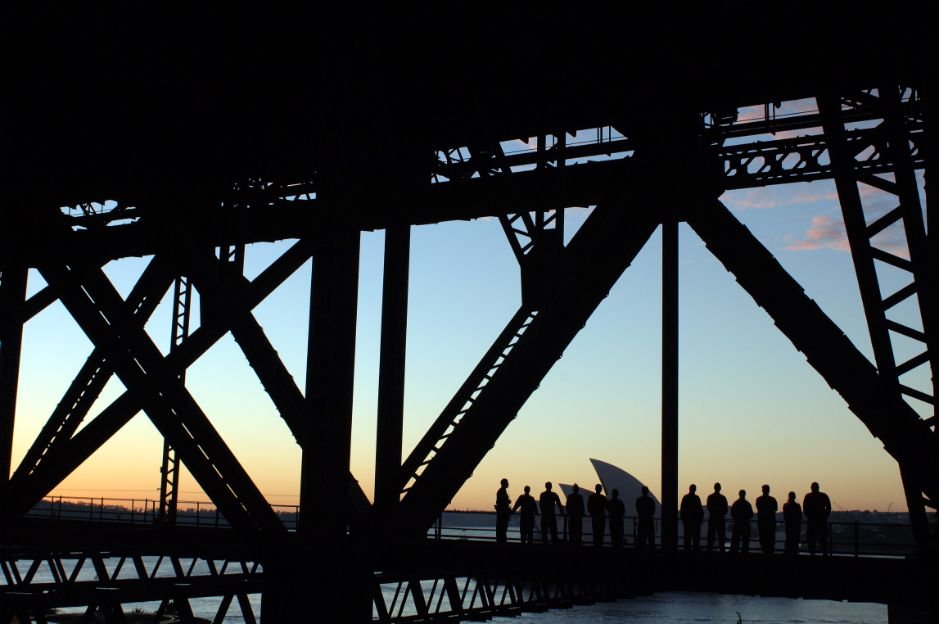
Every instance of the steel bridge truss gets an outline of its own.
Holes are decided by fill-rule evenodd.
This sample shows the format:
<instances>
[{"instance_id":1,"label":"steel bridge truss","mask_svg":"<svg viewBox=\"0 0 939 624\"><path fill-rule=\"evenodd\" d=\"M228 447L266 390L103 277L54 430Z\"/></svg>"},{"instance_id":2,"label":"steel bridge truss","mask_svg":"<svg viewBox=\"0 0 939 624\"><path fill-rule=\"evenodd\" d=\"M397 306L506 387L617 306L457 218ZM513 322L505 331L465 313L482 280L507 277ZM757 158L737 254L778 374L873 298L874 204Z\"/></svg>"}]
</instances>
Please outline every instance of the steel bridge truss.
<instances>
[{"instance_id":1,"label":"steel bridge truss","mask_svg":"<svg viewBox=\"0 0 939 624\"><path fill-rule=\"evenodd\" d=\"M939 502L939 458L935 414L936 238L927 234L916 171L934 169L936 155L928 150L926 103L920 90L878 84L864 92L819 94L818 108L783 117L745 118L715 113L680 145L631 135L616 123L596 130L596 140L584 141L581 130L536 136L513 152L506 141L439 149L428 190L412 210L396 217L366 212L348 235L330 240L329 191L322 192L316 177L292 185L253 180L215 209L206 231L172 251L157 242L147 208L104 202L50 215L41 223L50 247L1 257L0 270L0 431L8 474L23 324L53 301L60 300L95 346L93 351L6 485L7 514L23 515L141 410L164 436L164 518L170 523L179 457L233 528L249 534L283 535L284 526L185 386L185 370L230 331L304 454L305 491L329 484L330 470L343 470L348 510L368 514L367 501L348 469L347 441L350 421L324 415L351 414L351 352L353 345L358 229L397 227L397 281L385 280L400 319L382 331L396 362L404 363L408 236L401 228L450 219L497 216L521 268L522 304L416 446L399 462L401 448L392 449L387 504L372 510L373 526L394 526L405 536L422 537L476 468L659 225L675 217L686 222L899 463L920 543L928 542L923 505ZM872 363L815 304L763 246L716 198L720 191L833 178L838 191L874 352ZM376 576L373 608L382 622L491 615L574 598L577 594L513 581L446 575L386 583ZM301 391L251 311L312 256L322 292L312 292L311 324L344 323L339 333L312 331L306 385ZM130 253L154 256L127 298L121 297L101 268L108 259ZM243 276L245 243L298 237L299 241L252 281ZM143 327L173 284L173 331L169 353L163 356ZM683 178L665 206L659 189L675 185L676 167L690 143L703 160L700 169L678 167ZM568 244L564 244L564 209L589 206L593 210ZM127 391L88 421L92 405L114 375ZM883 265L905 276L906 284L893 293L881 290ZM26 298L27 267L37 268L49 286ZM897 205L879 214L866 204L871 188ZM197 329L189 326L192 290L199 293L201 316ZM403 372L391 379L390 405L403 397ZM931 388L906 382L907 375L923 377L927 366L932 374ZM300 494L308 518L320 515L312 496ZM884 248L881 236L893 228L900 247ZM378 446L400 444L400 431L381 436ZM891 315L900 304L913 307L919 318ZM900 356L899 339L918 348L912 355ZM348 370L333 377L328 363L337 360ZM344 520L329 526L345 536Z\"/></svg>"},{"instance_id":2,"label":"steel bridge truss","mask_svg":"<svg viewBox=\"0 0 939 624\"><path fill-rule=\"evenodd\" d=\"M259 595L263 588L263 570L255 560L163 554L143 555L138 549L127 553L93 550L73 552L4 552L0 557L0 616L5 621L42 624L55 617L53 613L81 613L80 622L104 621L110 624L125 624L128 620L127 615L141 603L156 602L159 607L141 618L137 612L133 621L151 621L156 624L172 614L183 624L195 623L191 600L210 597L220 599L212 619L213 624L220 624L235 604L245 622L255 624L257 620L249 595Z\"/></svg>"},{"instance_id":3,"label":"steel bridge truss","mask_svg":"<svg viewBox=\"0 0 939 624\"><path fill-rule=\"evenodd\" d=\"M575 605L586 605L623 596L623 592L614 592L610 583L586 581L557 582L493 576L461 576L457 574L445 574L401 579L391 575L378 574L373 578L373 621L385 624L404 622L436 622L444 620L488 619L494 616L511 616L526 612L540 612L548 609L569 608Z\"/></svg>"},{"instance_id":4,"label":"steel bridge truss","mask_svg":"<svg viewBox=\"0 0 939 624\"><path fill-rule=\"evenodd\" d=\"M588 219L587 224L561 253L553 283L555 291L535 305L526 300L439 417L403 463L401 477L403 522L425 529L470 474L622 272L658 222L643 206L619 207L617 211L602 203ZM873 89L858 97L842 97L838 121L854 125L836 132L825 98L821 98L821 112L812 111L780 123L771 120L722 123L712 144L724 166L724 188L829 178L836 179L848 223L852 204L843 191L845 175L897 194L905 189L900 206L869 226L864 243L902 217L911 255L909 260L876 249L866 254L909 272L915 280L890 297L878 297L880 314L903 299L918 296L924 327L915 329L892 320L880 326L927 344L929 317L936 308L928 299L928 282L933 276L925 257L925 231L914 170L923 166L923 104L917 91L883 88L884 98ZM932 449L934 435L922 426L924 422L900 397L901 393L934 405L933 395L898 383L897 376L931 363L929 348L896 367L878 359L876 370L852 344L844 341L831 349L839 358L828 367L810 356L811 362L847 400L873 433L886 441L898 434L904 441L887 445L897 459L908 453L919 459L902 459L903 472L926 475L933 493L939 484ZM803 312L801 288L777 306L767 305L772 292L751 293L783 328L793 315L810 314L819 334L806 341L787 331L797 348L814 355L819 345L842 334L810 301ZM725 230L741 232L728 246L735 259L721 258L732 272L747 271L746 262L734 262L749 245L750 262L769 254L741 227L727 225ZM713 223L723 219L699 199L690 198L685 218L710 245L723 235L707 227L701 215L710 213ZM475 167L479 178L511 174L511 157L493 148L477 151L488 165ZM814 130L809 136L784 138L766 145L739 145L739 138L755 132L790 132L803 129ZM763 264L762 278L783 293L792 281L773 261L772 267ZM592 257L578 265L577 249L620 249L622 258ZM471 162L442 158L440 168L455 167L451 181L472 171ZM858 379L867 379L874 395L856 399ZM633 147L623 158L624 169L639 150L622 133L617 141ZM865 251L849 225L848 229L856 261ZM557 316L572 323L565 328L552 323L551 306L558 306ZM926 487L921 479L910 498L912 508ZM506 228L512 246L518 255L517 231ZM599 228L589 225L604 218L605 211L617 213ZM581 312L572 311L569 301L585 302ZM521 165L530 164L528 153L514 158ZM859 273L862 294L871 292ZM842 373L853 366L857 369L850 379ZM574 276L572 285L565 285L563 275ZM596 288L588 297L578 288ZM644 196L633 179L634 195ZM586 146L584 152L610 147ZM883 423L888 412L896 422Z\"/></svg>"}]
</instances>

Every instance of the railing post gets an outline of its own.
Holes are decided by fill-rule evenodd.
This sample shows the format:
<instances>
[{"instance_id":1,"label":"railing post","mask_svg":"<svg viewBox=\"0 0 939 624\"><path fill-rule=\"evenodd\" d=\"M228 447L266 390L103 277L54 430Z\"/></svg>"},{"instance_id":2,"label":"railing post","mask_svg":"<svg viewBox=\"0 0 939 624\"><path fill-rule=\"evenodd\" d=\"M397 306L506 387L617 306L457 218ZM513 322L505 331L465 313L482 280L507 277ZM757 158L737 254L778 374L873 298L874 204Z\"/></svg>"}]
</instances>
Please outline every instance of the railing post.
<instances>
[{"instance_id":1,"label":"railing post","mask_svg":"<svg viewBox=\"0 0 939 624\"><path fill-rule=\"evenodd\" d=\"M196 500L196 527L200 526L200 502Z\"/></svg>"},{"instance_id":2,"label":"railing post","mask_svg":"<svg viewBox=\"0 0 939 624\"><path fill-rule=\"evenodd\" d=\"M215 519L214 528L218 529L219 525L219 518L220 516L218 508L216 506Z\"/></svg>"},{"instance_id":3,"label":"railing post","mask_svg":"<svg viewBox=\"0 0 939 624\"><path fill-rule=\"evenodd\" d=\"M857 557L859 556L859 524L856 520L854 523L854 556Z\"/></svg>"},{"instance_id":4,"label":"railing post","mask_svg":"<svg viewBox=\"0 0 939 624\"><path fill-rule=\"evenodd\" d=\"M135 524L135 499L131 499L130 520L130 524L133 525Z\"/></svg>"}]
</instances>

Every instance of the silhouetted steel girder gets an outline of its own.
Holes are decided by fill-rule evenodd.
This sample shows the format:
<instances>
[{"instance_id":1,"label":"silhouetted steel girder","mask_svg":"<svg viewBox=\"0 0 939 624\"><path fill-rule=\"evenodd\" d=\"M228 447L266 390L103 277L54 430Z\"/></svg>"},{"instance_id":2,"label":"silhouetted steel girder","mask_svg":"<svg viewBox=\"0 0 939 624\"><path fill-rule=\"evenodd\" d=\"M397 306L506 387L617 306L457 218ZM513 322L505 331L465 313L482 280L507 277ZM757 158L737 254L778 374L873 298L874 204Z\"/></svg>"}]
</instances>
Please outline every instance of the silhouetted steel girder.
<instances>
[{"instance_id":1,"label":"silhouetted steel girder","mask_svg":"<svg viewBox=\"0 0 939 624\"><path fill-rule=\"evenodd\" d=\"M932 395L908 388L901 383L900 376L919 365L929 363L933 371L938 370L934 336L937 324L935 298L935 270L928 258L926 235L910 144L908 124L900 112L900 97L894 87L885 86L878 90L878 95L858 94L855 99L872 102L882 118L881 127L887 139L882 148L887 160L893 164L892 179L886 179L867 174L860 174L854 170L855 155L846 143L841 99L831 95L818 98L829 139L832 165L836 173L835 178L875 358L880 375L899 391L935 405L935 375ZM859 188L859 183L865 183L895 197L898 206L868 225ZM882 295L874 260L892 262L909 273L910 284L889 296ZM909 258L895 258L873 244L872 238L895 223L902 227ZM887 310L910 296L917 300L923 331L887 318ZM890 330L921 342L926 351L921 356L900 364L896 363ZM919 145L920 161L925 148Z\"/></svg>"},{"instance_id":2,"label":"silhouetted steel girder","mask_svg":"<svg viewBox=\"0 0 939 624\"><path fill-rule=\"evenodd\" d=\"M191 11L184 25L170 10L116 11L73 7L15 12L5 34L22 59L11 70L10 89L22 95L10 104L8 170L18 192L41 191L56 207L118 188L123 198L162 180L219 181L251 175L286 177L315 169L328 158L322 137L333 123L364 137L384 136L366 146L378 154L410 138L434 145L460 144L469 137L534 136L561 128L601 126L609 115L658 94L666 104L710 111L812 95L820 87L837 84L849 87L863 77L901 80L920 76L935 60L925 52L936 10L919 2L899 2L864 10L844 1L820 5L804 0L770 8L755 3L742 12L727 2L675 12L656 5L573 9L562 14L513 7L486 17L461 5L437 8L432 17L439 26L420 30L410 12L389 11L381 17L329 20L314 9ZM338 62L354 80L346 84L328 72ZM307 25L319 24L323 36L310 46ZM436 33L443 32L461 45L442 48ZM120 105L101 101L100 93L121 93ZM391 104L403 113L390 119L378 114ZM59 106L61 93L69 93L73 104L65 111ZM766 46L765 41L801 41L803 45ZM252 90L242 88L246 71L252 75ZM568 26L577 23L591 24L581 32ZM544 37L545 32L565 32L565 37Z\"/></svg>"},{"instance_id":3,"label":"silhouetted steel girder","mask_svg":"<svg viewBox=\"0 0 939 624\"><path fill-rule=\"evenodd\" d=\"M168 440L164 439L160 473L160 505L158 522L165 526L174 526L176 522L181 466L180 458ZM190 330L193 286L190 277L181 273L175 276L173 291L173 302L171 310L170 352L174 350L188 337ZM185 383L186 372L184 371L177 376Z\"/></svg>"},{"instance_id":4,"label":"silhouetted steel girder","mask_svg":"<svg viewBox=\"0 0 939 624\"><path fill-rule=\"evenodd\" d=\"M140 408L133 397L135 389L128 384L129 390L75 437L86 443L83 448L77 441L62 452L64 456L73 459L66 467L58 457L44 474L45 479L37 479L27 485L26 490L34 492L19 499L29 507L30 502L43 495L47 487L53 486L107 439ZM307 244L299 243L260 276L255 283L262 285L253 292L254 300L247 298L243 302L253 307L306 260L310 256ZM177 375L218 339L228 329L222 322L220 328L204 327L196 332L199 339L192 341L168 358L169 363L175 361ZM236 479L242 478L237 474L240 467L231 465L231 461L237 462L229 453L229 458L225 459L234 470ZM232 483L234 489L245 487L244 483ZM76 443L84 452L74 453ZM225 507L225 501L218 503L221 510ZM196 463L194 474L199 473L199 467ZM206 487L207 493L214 488ZM35 487L37 482L41 484L39 488ZM248 503L257 504L256 500Z\"/></svg>"},{"instance_id":5,"label":"silhouetted steel girder","mask_svg":"<svg viewBox=\"0 0 939 624\"><path fill-rule=\"evenodd\" d=\"M350 483L343 480L350 471L352 432L356 323L358 307L360 233L357 229L340 225L332 231L331 237L316 249L311 280L305 394L310 416L316 422L317 430L307 426L304 433L300 480L301 535L310 539L335 541L345 539L349 518L348 509L342 509L336 502L350 500ZM353 480L353 492L360 491Z\"/></svg>"},{"instance_id":6,"label":"silhouetted steel girder","mask_svg":"<svg viewBox=\"0 0 939 624\"><path fill-rule=\"evenodd\" d=\"M627 159L515 172L511 174L429 184L416 190L409 186L406 201L396 202L376 195L376 201L368 202L343 218L365 231L397 225L418 225L595 205L605 202L616 184L637 179L644 174L640 166ZM186 220L200 245L215 246L229 242L250 243L305 237L312 227L327 230L335 221L335 213L319 200L285 200L273 196L260 206L233 208L207 207L202 212L181 214L169 219L165 211L140 208L134 213L140 218L134 223L76 231L67 236L54 236L41 224L23 225L24 235L36 242L29 249L21 250L18 259L32 266L50 255L63 254L70 258L96 257L102 260L158 253L174 237L180 218ZM832 178L833 170L824 158L828 145L823 137L812 136L723 147L724 189L737 189ZM872 146L884 154L887 138L882 129L857 129L847 133L851 148L858 153ZM853 164L859 173L892 173L894 163L884 158ZM128 199L146 205L147 198ZM759 164L751 174L748 168L752 162ZM393 190L375 186L375 193ZM918 168L924 165L922 158L913 163ZM924 133L910 135L918 141ZM283 192L299 194L300 190Z\"/></svg>"},{"instance_id":7,"label":"silhouetted steel girder","mask_svg":"<svg viewBox=\"0 0 939 624\"><path fill-rule=\"evenodd\" d=\"M928 360L932 373L933 416L937 415L935 402L939 394L939 342L936 337L939 332L939 281L937 277L937 266L931 262L915 170L917 165L922 166L922 158L913 158L908 122L901 113L900 96L893 85L881 85L879 91L884 110L884 123L889 139L888 147L891 160L894 164L894 179L899 200L914 279L916 283L926 351L924 355ZM899 364L897 374L902 375L905 369L912 361ZM927 146L918 145L921 152L928 152Z\"/></svg>"},{"instance_id":8,"label":"silhouetted steel girder","mask_svg":"<svg viewBox=\"0 0 939 624\"><path fill-rule=\"evenodd\" d=\"M122 299L103 272L97 267L83 267L79 264L65 265L51 262L38 268L46 281L57 288L62 302L92 342L105 350L123 384L141 398L145 412L160 432L176 448L187 467L232 526L246 531L283 530L282 523L176 374L171 373L162 354L142 328L134 322Z\"/></svg>"},{"instance_id":9,"label":"silhouetted steel girder","mask_svg":"<svg viewBox=\"0 0 939 624\"><path fill-rule=\"evenodd\" d=\"M193 254L190 265L194 282L202 294L203 300L212 300L216 309L223 310L233 338L242 350L249 364L256 374L297 443L302 445L308 434L318 440L326 436L322 415L311 414L309 404L249 307L239 303L249 299L251 284L240 272L229 271L227 265L210 254ZM349 489L351 507L359 507L368 500L354 476L347 472L346 482Z\"/></svg>"},{"instance_id":10,"label":"silhouetted steel girder","mask_svg":"<svg viewBox=\"0 0 939 624\"><path fill-rule=\"evenodd\" d=\"M54 449L38 471L28 479L18 483L11 501L18 513L23 513L34 505L63 479L87 459L137 413L142 409L141 399L128 389L72 438L59 448ZM309 259L312 253L310 241L302 240L289 249L253 280L244 297L236 304L252 310ZM170 374L177 375L190 366L230 330L227 316L223 315L198 328L180 348L165 358Z\"/></svg>"},{"instance_id":11,"label":"silhouetted steel girder","mask_svg":"<svg viewBox=\"0 0 939 624\"><path fill-rule=\"evenodd\" d=\"M528 211L523 210L518 212L499 215L499 220L512 250L517 260L521 265L524 261L529 247L534 244L539 234L535 230L535 223ZM473 173L473 169L482 178L491 177L495 175L512 175L511 169L505 162L505 155L500 143L496 142L485 146L473 146L469 148L472 157L467 161L471 166L467 173ZM529 239L523 243L524 238Z\"/></svg>"},{"instance_id":12,"label":"silhouetted steel girder","mask_svg":"<svg viewBox=\"0 0 939 624\"><path fill-rule=\"evenodd\" d=\"M934 338L936 322L934 269L927 258L926 237L909 136L911 121L901 113L900 94L895 86L879 87L876 95L867 92L847 95L823 94L817 98L829 144L829 152L872 346L879 378L900 398L905 394L929 403L935 415L936 390L934 373L931 394L902 384L901 375L928 362L933 372L937 371ZM857 153L847 144L843 108L844 101L874 109L882 120L879 125L887 139L880 151L893 166L891 178L887 179L854 171ZM901 462L900 472L917 543L924 548L930 544L930 532L922 495L925 485L922 472ZM896 197L898 205L887 213L868 224L859 188L859 183L865 183ZM887 261L908 272L909 284L889 296L882 294L875 260ZM899 258L875 245L873 238L895 223L900 224L910 259ZM888 318L887 311L898 303L911 297L916 299L922 323L922 331ZM920 342L926 351L900 364L896 363L891 330ZM918 145L921 160L924 146Z\"/></svg>"},{"instance_id":13,"label":"silhouetted steel girder","mask_svg":"<svg viewBox=\"0 0 939 624\"><path fill-rule=\"evenodd\" d=\"M400 485L397 479L401 469L403 444L404 403L411 233L410 226L396 226L385 231L382 298L377 414L374 501L375 508L395 507L399 500Z\"/></svg>"},{"instance_id":14,"label":"silhouetted steel girder","mask_svg":"<svg viewBox=\"0 0 939 624\"><path fill-rule=\"evenodd\" d=\"M20 462L12 478L18 480L28 476L39 466L45 454L54 447L70 439L88 413L112 375L113 371L103 350L96 348L87 359L60 401ZM148 265L127 297L126 303L140 324L144 325L156 308L173 279L167 262L162 258L155 258Z\"/></svg>"},{"instance_id":15,"label":"silhouetted steel girder","mask_svg":"<svg viewBox=\"0 0 939 624\"><path fill-rule=\"evenodd\" d=\"M935 451L935 435L867 359L810 298L764 246L719 202L715 200L692 205L685 213L688 223L760 307L764 308L779 328L834 390L844 398L849 407L898 462L903 471L913 476L932 500L939 500L939 455Z\"/></svg>"},{"instance_id":16,"label":"silhouetted steel girder","mask_svg":"<svg viewBox=\"0 0 939 624\"><path fill-rule=\"evenodd\" d=\"M896 385L895 363L875 266L856 175L851 165L854 159L848 148L844 139L845 130L840 116L841 102L836 96L818 97L819 107L823 117L825 134L830 146L829 150L839 201L841 205L846 232L848 236L855 270L877 367L884 379Z\"/></svg>"},{"instance_id":17,"label":"silhouetted steel girder","mask_svg":"<svg viewBox=\"0 0 939 624\"><path fill-rule=\"evenodd\" d=\"M17 263L0 264L0 495L7 496L10 471L22 344L22 339L24 322L22 315L27 289L27 266Z\"/></svg>"},{"instance_id":18,"label":"silhouetted steel girder","mask_svg":"<svg viewBox=\"0 0 939 624\"><path fill-rule=\"evenodd\" d=\"M26 322L38 314L44 309L56 301L57 297L53 289L46 286L28 298L24 304L23 308L23 321Z\"/></svg>"},{"instance_id":19,"label":"silhouetted steel girder","mask_svg":"<svg viewBox=\"0 0 939 624\"><path fill-rule=\"evenodd\" d=\"M636 186L628 201L635 208L625 209L626 199L599 206L591 214L565 249L561 273L555 291L546 296L537 314L497 372L474 399L472 405L402 499L395 521L402 531L412 535L422 535L468 479L473 471L567 347L659 224L658 217L645 203L654 201L648 188ZM423 459L429 437L425 436L405 463L406 468ZM453 415L446 410L431 427L434 431L447 428ZM407 481L413 475L402 473L402 481ZM519 310L512 322L528 311ZM462 396L454 402L461 403L468 398Z\"/></svg>"},{"instance_id":20,"label":"silhouetted steel girder","mask_svg":"<svg viewBox=\"0 0 939 624\"><path fill-rule=\"evenodd\" d=\"M817 307L763 246L716 200L694 206L686 212L687 221L761 307L765 308L783 332L835 390L844 397L848 405L900 464L905 473L911 473L931 499L939 493L939 459L934 452L934 435L831 320ZM467 414L404 497L398 521L414 532L423 532L464 483L550 367L589 316L593 308L581 310L581 325L547 330L548 307L542 311L522 340L550 342L539 351L520 349L506 360L515 366L512 373L493 378ZM410 472L450 424L447 409L405 462L402 483L411 477ZM634 237L642 230L642 217L634 214ZM597 279L588 271L583 272L582 280ZM568 265L568 275L579 274ZM554 359L544 358L546 352L554 355ZM598 214L596 210L584 227ZM545 326L544 334L535 330ZM567 294L566 300L578 299Z\"/></svg>"},{"instance_id":21,"label":"silhouetted steel girder","mask_svg":"<svg viewBox=\"0 0 939 624\"><path fill-rule=\"evenodd\" d=\"M144 559L145 553L151 556L152 549L143 548L130 553L120 551L93 551L86 548L76 548L66 552L56 549L43 551L34 549L2 552L0 558L6 582L0 589L0 616L6 621L15 616L22 622L44 622L50 608L86 607L86 615L91 619L100 608L108 622L124 622L123 607L130 603L146 601L163 601L157 612L162 615L168 601L173 600L180 622L194 623L188 599L213 596L223 596L216 618L221 622L235 595L244 611L247 594L260 592L264 586L264 576L255 560L238 560L234 549L230 550L231 561L222 555L221 561L189 553L182 556L176 554L169 547L160 551L148 567ZM244 615L247 622L254 621L249 605ZM196 569L196 562L204 560L204 568Z\"/></svg>"},{"instance_id":22,"label":"silhouetted steel girder","mask_svg":"<svg viewBox=\"0 0 939 624\"><path fill-rule=\"evenodd\" d=\"M831 169L817 158L825 152L825 137L818 135L776 138L775 134L822 127L821 115L806 113L793 118L786 117L738 123L717 129L707 129L719 141L715 148L717 157L723 161L726 174L725 188L732 189L825 178L831 175ZM199 222L200 227L221 227L212 223L212 211L224 205L225 215L240 215L248 208L275 207L281 198L293 196L301 200L297 205L317 205L309 196L320 190L322 174L310 170L301 178L272 180L246 195L236 190L227 190L216 197L217 205L205 200L198 208L208 214L187 212L184 216L190 222ZM584 142L543 150L539 149L506 154L499 159L499 168L504 174L515 168L540 167L548 162L560 163L567 159L580 160L599 157L624 157L637 147L632 137L596 142ZM436 146L437 163L425 173L419 164L409 175L423 174L427 182L444 178L438 189L452 182L469 182L475 172L490 173L493 167L492 149L482 158L463 158L468 146ZM115 221L134 221L147 211L139 210L155 203L148 195L134 198L126 197L121 201L135 201L134 206L118 204L115 209L68 217L73 225L92 232L100 232ZM856 128L848 133L849 142L858 153L872 146L881 154L886 152L886 134L880 129ZM880 119L881 112L873 107L856 107L841 114L846 122L860 122ZM921 100L917 99L901 104L902 114L911 122L922 118ZM388 211L376 211L365 206L357 209L358 216L352 219L368 229L368 223ZM159 205L153 227L158 228L162 217L164 227L172 228L176 222L165 205ZM368 179L384 195L395 192L395 180ZM910 140L920 141L921 122L909 124ZM874 159L857 165L865 168L884 169L884 162ZM233 234L237 233L237 219L227 219L222 227ZM447 218L448 207L443 206L437 211L439 220ZM498 141L512 140L516 135L506 135L493 140L498 147ZM415 198L411 188L406 203L411 204ZM561 179L557 173L552 173L546 181ZM371 174L367 169L359 174L363 180ZM579 163L577 167L593 167L593 163ZM483 211L479 216L496 216ZM727 140L733 140L732 144L720 145Z\"/></svg>"}]
</instances>

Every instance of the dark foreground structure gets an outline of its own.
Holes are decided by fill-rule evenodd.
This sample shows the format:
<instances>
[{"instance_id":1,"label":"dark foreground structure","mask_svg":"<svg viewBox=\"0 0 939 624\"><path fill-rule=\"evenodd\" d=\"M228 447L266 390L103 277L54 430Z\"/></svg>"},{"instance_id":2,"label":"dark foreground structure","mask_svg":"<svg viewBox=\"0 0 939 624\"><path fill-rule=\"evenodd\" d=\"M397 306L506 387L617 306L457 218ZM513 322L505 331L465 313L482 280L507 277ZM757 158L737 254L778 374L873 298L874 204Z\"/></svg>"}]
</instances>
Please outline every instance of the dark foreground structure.
<instances>
[{"instance_id":1,"label":"dark foreground structure","mask_svg":"<svg viewBox=\"0 0 939 624\"><path fill-rule=\"evenodd\" d=\"M934 550L925 509L939 502L939 457L935 427L937 302L935 212L937 85L936 8L913 1L862 8L850 2L723 2L675 11L636 6L537 13L512 5L495 14L470 6L437 7L431 15L383 12L328 17L311 10L190 7L184 15L165 7L45 7L3 8L7 98L2 119L3 226L0 235L0 460L5 560L46 560L68 582L61 555L116 548L82 531L38 531L21 517L133 417L144 412L164 437L161 531L127 541L129 562L145 553L244 560L238 588L207 568L208 581L189 583L180 563L173 583L151 578L137 566L138 583L123 593L104 565L96 582L69 597L121 623L123 602L173 595L184 618L187 592L223 596L226 606L249 590L263 592L262 620L286 622L313 603L343 597L343 618L360 622L383 614L374 594L375 574L411 575L411 596L447 554L425 555L424 535L656 229L663 231L662 543L666 556L603 564L606 582L641 587L763 592L754 570L740 571L735 588L685 585L684 560L669 558L677 539L677 224L685 221L898 462L921 554L829 597L889 601L895 622L936 620ZM521 306L415 448L404 456L401 442L410 226L479 217L498 217L521 267ZM835 180L876 361L870 362L717 198L726 190L821 179ZM290 535L185 386L185 370L230 331L302 449L301 525ZM18 467L10 464L23 324L55 300L61 301L95 348ZM349 469L359 236L372 228L386 231L375 497L370 504ZM296 383L251 311L311 257L313 261L307 378ZM203 555L185 548L194 541L173 529L179 461L183 461L238 537ZM23 587L3 596L2 617L41 621L48 596L4 563L5 574ZM510 577L510 557L456 554L465 567L438 577L456 602L456 577ZM243 276L244 245L288 238L297 242L254 280ZM165 356L143 327L169 288L175 296L170 352ZM125 298L101 270L106 261L146 255L150 264ZM784 595L813 595L811 581L837 563L800 560ZM543 588L593 583L590 574L532 565L544 571ZM90 407L112 375L128 390L89 421ZM867 186L894 197L896 207L874 218L864 210ZM907 275L905 287L884 293L876 271L883 264ZM564 212L593 207L577 234L565 245ZM875 236L892 228L906 244L905 254L878 248ZM779 104L809 98L816 104L793 115L775 116ZM920 323L900 323L889 312L901 303L918 311ZM49 286L26 298L28 270L36 269ZM927 366L933 385L915 388L904 379ZM903 360L894 349L900 337L919 346L916 356ZM926 171L926 206L919 201L918 171ZM190 318L193 291L199 294L200 318ZM528 149L507 151L507 142L521 139ZM921 419L913 403L925 405L933 416ZM321 501L347 500L339 510Z\"/></svg>"}]
</instances>

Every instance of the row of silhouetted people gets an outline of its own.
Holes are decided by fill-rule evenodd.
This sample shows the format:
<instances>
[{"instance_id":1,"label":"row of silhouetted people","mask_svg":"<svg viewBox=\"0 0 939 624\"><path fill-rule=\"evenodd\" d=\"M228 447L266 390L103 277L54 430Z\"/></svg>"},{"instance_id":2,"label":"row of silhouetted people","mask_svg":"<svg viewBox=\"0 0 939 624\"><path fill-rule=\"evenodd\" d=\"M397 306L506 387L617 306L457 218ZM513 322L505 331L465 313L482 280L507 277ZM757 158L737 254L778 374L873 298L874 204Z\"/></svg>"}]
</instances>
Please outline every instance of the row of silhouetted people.
<instances>
[{"instance_id":1,"label":"row of silhouetted people","mask_svg":"<svg viewBox=\"0 0 939 624\"><path fill-rule=\"evenodd\" d=\"M602 546L608 518L611 542L614 547L623 547L625 505L614 488L609 499L603 494L601 485L597 484L585 502L578 485L574 483L564 505L549 481L536 501L527 485L513 505L508 492L509 480L502 479L496 498L496 540L501 543L506 542L509 519L513 512L519 512L521 543L533 543L535 518L540 512L542 541L558 543L557 515L566 516L569 539L574 546L582 543L584 516L590 515L594 546ZM701 529L706 511L708 515L707 550L711 552L716 542L723 553L726 540L726 517L729 511L732 521L731 552L749 551L750 525L754 512L744 490L739 491L738 498L731 506L721 492L721 483L715 483L713 492L708 496L704 506L696 493L696 485L692 484L680 504L679 515L684 531L684 547L689 550L699 550ZM785 527L785 553L798 552L803 514L807 522L806 536L810 552L814 554L819 544L823 553L828 553L828 537L827 522L832 508L828 497L814 481L800 506L794 492L790 492L782 510ZM756 499L758 536L763 553L773 553L775 546L777 502L770 494L770 486L762 485L762 495ZM656 505L647 487L643 485L641 495L635 500L636 524L636 547L641 550L654 547L655 537L654 518Z\"/></svg>"},{"instance_id":2,"label":"row of silhouetted people","mask_svg":"<svg viewBox=\"0 0 939 624\"><path fill-rule=\"evenodd\" d=\"M689 492L682 499L679 509L679 516L683 525L685 549L700 550L700 534L706 508L708 515L707 550L711 552L716 542L723 553L726 540L726 517L729 511L732 521L731 552L748 552L751 533L751 521L754 515L753 507L747 499L745 490L739 490L737 499L729 506L726 498L721 492L721 483L714 483L714 491L706 498L706 506L702 506L693 483L689 488ZM828 521L831 511L831 503L829 497L819 490L819 483L813 482L801 505L796 500L796 492L789 492L787 501L782 508L785 531L784 553L794 554L798 551L803 515L806 521L806 540L811 554L815 554L817 544L823 554L828 554ZM762 485L762 495L755 499L758 536L763 553L771 554L775 551L777 513L779 509L777 501L770 493L770 485Z\"/></svg>"},{"instance_id":3,"label":"row of silhouetted people","mask_svg":"<svg viewBox=\"0 0 939 624\"><path fill-rule=\"evenodd\" d=\"M569 541L576 546L582 543L584 516L590 515L593 543L597 546L602 546L608 517L612 546L622 547L624 542L624 520L626 513L625 503L619 498L619 490L613 489L609 500L602 492L602 485L596 484L594 492L585 501L578 485L574 484L563 505L551 482L545 482L545 489L536 500L531 494L530 486L525 485L523 494L512 504L508 491L509 481L503 478L496 497L496 538L499 543L506 543L509 518L513 512L519 512L520 539L522 543L533 543L535 518L540 512L542 541L547 543L549 539L554 543L559 543L557 516L566 516ZM649 494L648 488L643 485L642 494L636 501L638 544L642 547L654 545L654 523L655 501Z\"/></svg>"}]
</instances>

